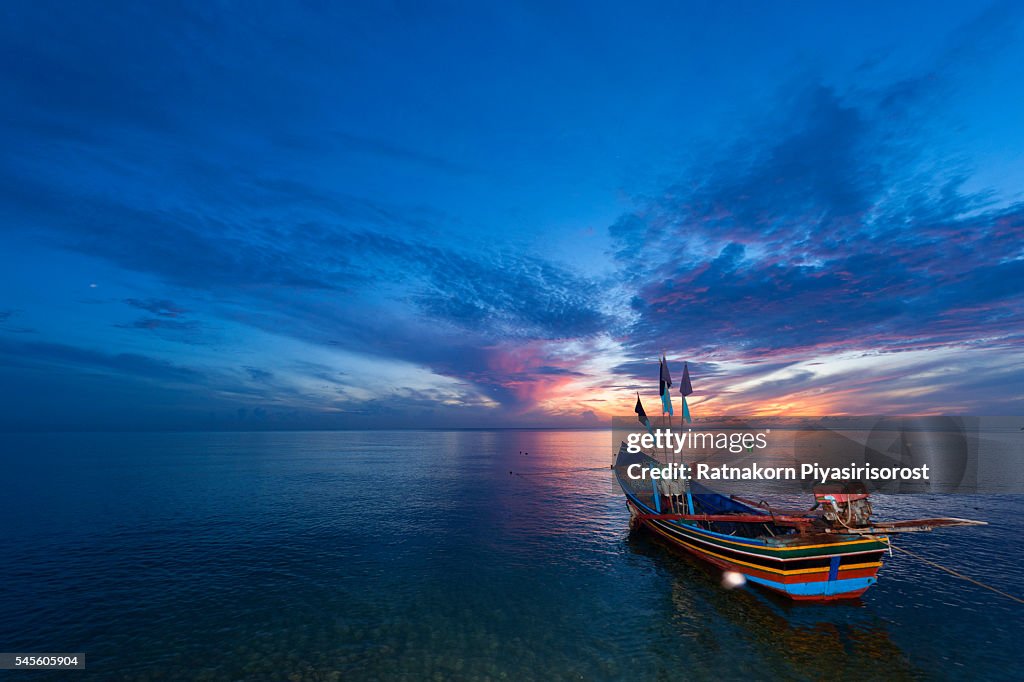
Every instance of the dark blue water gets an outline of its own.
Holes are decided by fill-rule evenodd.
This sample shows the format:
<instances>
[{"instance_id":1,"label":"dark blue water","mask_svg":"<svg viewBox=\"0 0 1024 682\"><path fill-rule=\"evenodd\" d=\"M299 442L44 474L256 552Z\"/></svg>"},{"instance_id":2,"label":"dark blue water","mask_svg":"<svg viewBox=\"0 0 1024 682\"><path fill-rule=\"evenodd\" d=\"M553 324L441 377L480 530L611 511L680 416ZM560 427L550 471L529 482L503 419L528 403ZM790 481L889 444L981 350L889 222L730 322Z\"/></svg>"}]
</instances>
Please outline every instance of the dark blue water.
<instances>
[{"instance_id":1,"label":"dark blue water","mask_svg":"<svg viewBox=\"0 0 1024 682\"><path fill-rule=\"evenodd\" d=\"M537 476L509 474L608 466L611 435L599 432L476 432L0 435L3 471L0 487L0 651L86 652L87 672L6 673L13 679L208 680L476 680L781 678L796 679L1024 679L1019 653L1024 607L901 555L886 560L878 585L856 604L790 606L750 587L727 592L716 574L644 536L630 536L623 502L605 469ZM875 509L890 516L952 515L989 520L993 525L902 537L899 544L1015 594L1024 591L1022 552L1024 501L1021 497L933 497L878 499Z\"/></svg>"}]
</instances>

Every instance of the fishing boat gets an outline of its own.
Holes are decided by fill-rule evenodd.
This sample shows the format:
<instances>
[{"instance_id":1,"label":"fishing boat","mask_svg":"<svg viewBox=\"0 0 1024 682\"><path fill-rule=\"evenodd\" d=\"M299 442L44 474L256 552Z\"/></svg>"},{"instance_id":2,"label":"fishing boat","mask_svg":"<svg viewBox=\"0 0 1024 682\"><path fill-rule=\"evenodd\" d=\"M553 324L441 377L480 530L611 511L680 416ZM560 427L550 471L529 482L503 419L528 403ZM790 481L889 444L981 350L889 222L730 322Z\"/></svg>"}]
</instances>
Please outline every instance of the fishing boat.
<instances>
[{"instance_id":1,"label":"fishing boat","mask_svg":"<svg viewBox=\"0 0 1024 682\"><path fill-rule=\"evenodd\" d=\"M786 511L773 508L766 503L721 494L695 480L632 476L627 472L665 467L665 463L648 453L622 442L612 465L616 479L624 492L632 528L648 530L674 546L730 574L737 582L749 581L795 600L825 601L856 598L874 585L885 554L890 553L890 534L925 531L940 527L981 525L985 522L951 518L935 518L906 521L873 521L869 492L860 481L831 482L813 487L814 506L804 511ZM662 403L671 416L671 406L666 392L671 383L664 358L661 371ZM692 392L687 368L682 387L684 414L689 421L689 411L684 398ZM652 429L638 397L636 409L640 423Z\"/></svg>"}]
</instances>

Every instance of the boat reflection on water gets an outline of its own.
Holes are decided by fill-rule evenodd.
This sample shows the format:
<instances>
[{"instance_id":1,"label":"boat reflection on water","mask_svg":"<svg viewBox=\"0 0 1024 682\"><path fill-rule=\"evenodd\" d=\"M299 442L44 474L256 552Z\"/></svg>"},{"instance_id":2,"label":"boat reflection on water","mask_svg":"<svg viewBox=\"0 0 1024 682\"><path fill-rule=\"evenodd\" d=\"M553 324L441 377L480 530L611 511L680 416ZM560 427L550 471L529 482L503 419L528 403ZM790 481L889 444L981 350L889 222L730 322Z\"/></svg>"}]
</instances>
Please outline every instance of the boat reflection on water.
<instances>
[{"instance_id":1,"label":"boat reflection on water","mask_svg":"<svg viewBox=\"0 0 1024 682\"><path fill-rule=\"evenodd\" d=\"M869 610L861 599L827 603L796 602L750 586L728 589L722 585L722 571L677 550L666 552L669 543L647 533L631 532L624 541L631 551L651 560L666 579L666 597L671 600L672 616L659 620L667 627L675 628L674 636L686 646L713 652L741 646L759 668L750 672L756 677L866 679L920 679L926 673L913 665L904 651L892 641L887 623Z\"/></svg>"}]
</instances>

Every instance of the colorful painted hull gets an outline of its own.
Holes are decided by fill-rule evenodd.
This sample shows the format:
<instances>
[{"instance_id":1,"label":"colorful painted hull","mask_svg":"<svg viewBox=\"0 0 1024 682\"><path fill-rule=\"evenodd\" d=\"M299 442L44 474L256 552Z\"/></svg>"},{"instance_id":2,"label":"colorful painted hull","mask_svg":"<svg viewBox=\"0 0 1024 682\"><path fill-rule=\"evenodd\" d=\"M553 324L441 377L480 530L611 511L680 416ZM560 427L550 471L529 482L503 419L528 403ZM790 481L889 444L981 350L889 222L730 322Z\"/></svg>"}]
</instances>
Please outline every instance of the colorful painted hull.
<instances>
[{"instance_id":1,"label":"colorful painted hull","mask_svg":"<svg viewBox=\"0 0 1024 682\"><path fill-rule=\"evenodd\" d=\"M730 537L700 528L690 522L640 518L644 514L655 514L654 510L643 508L634 500L627 500L627 506L641 524L671 544L723 570L741 573L750 581L793 599L822 601L857 598L876 582L883 554L888 550L887 540L883 538L861 538L854 536L804 536L806 544L795 544L791 546L769 546L765 540ZM819 540L827 540L822 544L813 544Z\"/></svg>"},{"instance_id":2,"label":"colorful painted hull","mask_svg":"<svg viewBox=\"0 0 1024 682\"><path fill-rule=\"evenodd\" d=\"M623 483L622 477L617 477L625 495L633 522L649 530L667 542L723 570L741 573L749 581L796 600L822 601L857 598L876 582L883 555L888 551L888 538L884 536L841 535L821 532L798 534L777 528L775 534L749 538L731 534L740 524L722 524L650 517L662 511L652 492L643 493ZM764 514L764 510L750 507L692 483L694 504L706 506L698 513L723 513ZM770 516L765 515L766 525L770 525Z\"/></svg>"}]
</instances>

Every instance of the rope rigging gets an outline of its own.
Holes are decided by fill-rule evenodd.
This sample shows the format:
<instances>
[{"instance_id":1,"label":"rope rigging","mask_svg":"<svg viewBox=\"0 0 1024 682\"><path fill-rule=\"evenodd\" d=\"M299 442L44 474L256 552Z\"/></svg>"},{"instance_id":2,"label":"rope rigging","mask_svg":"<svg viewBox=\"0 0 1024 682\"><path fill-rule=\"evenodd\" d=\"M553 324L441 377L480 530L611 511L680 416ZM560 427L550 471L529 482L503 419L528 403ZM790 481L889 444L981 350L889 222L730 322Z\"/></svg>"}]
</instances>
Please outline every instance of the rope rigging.
<instances>
[{"instance_id":1,"label":"rope rigging","mask_svg":"<svg viewBox=\"0 0 1024 682\"><path fill-rule=\"evenodd\" d=\"M1017 597L992 586L958 572L952 569L925 558L909 550L893 546L890 542L890 548L913 557L933 567L996 593L1019 603L1024 604L1024 599Z\"/></svg>"}]
</instances>

